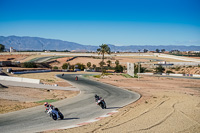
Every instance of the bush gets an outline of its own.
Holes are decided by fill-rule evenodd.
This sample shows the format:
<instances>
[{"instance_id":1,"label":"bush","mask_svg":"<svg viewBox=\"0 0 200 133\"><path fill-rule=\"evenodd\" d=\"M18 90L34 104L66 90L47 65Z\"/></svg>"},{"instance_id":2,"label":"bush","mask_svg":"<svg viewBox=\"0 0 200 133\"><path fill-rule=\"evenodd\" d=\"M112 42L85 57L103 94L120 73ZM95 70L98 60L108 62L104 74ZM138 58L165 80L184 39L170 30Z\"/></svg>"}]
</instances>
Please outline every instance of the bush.
<instances>
[{"instance_id":1,"label":"bush","mask_svg":"<svg viewBox=\"0 0 200 133\"><path fill-rule=\"evenodd\" d=\"M95 75L92 77L99 78L102 76L100 75Z\"/></svg>"},{"instance_id":2,"label":"bush","mask_svg":"<svg viewBox=\"0 0 200 133\"><path fill-rule=\"evenodd\" d=\"M163 68L162 65L159 65L159 66L155 68L157 74L158 73L163 73L165 70L164 66Z\"/></svg>"},{"instance_id":3,"label":"bush","mask_svg":"<svg viewBox=\"0 0 200 133\"><path fill-rule=\"evenodd\" d=\"M79 67L78 68L78 69L83 70L85 69L85 65L81 63L77 63L77 64L74 65ZM77 67L76 66L76 68L77 68Z\"/></svg>"},{"instance_id":4,"label":"bush","mask_svg":"<svg viewBox=\"0 0 200 133\"><path fill-rule=\"evenodd\" d=\"M175 73L173 71L169 70L167 70L166 73Z\"/></svg>"},{"instance_id":5,"label":"bush","mask_svg":"<svg viewBox=\"0 0 200 133\"><path fill-rule=\"evenodd\" d=\"M145 72L153 72L153 70L149 69L145 69Z\"/></svg>"},{"instance_id":6,"label":"bush","mask_svg":"<svg viewBox=\"0 0 200 133\"><path fill-rule=\"evenodd\" d=\"M175 70L178 71L180 70L180 67L176 67Z\"/></svg>"},{"instance_id":7,"label":"bush","mask_svg":"<svg viewBox=\"0 0 200 133\"><path fill-rule=\"evenodd\" d=\"M123 72L123 66L121 65L117 65L115 68L115 72L119 73L122 72Z\"/></svg>"},{"instance_id":8,"label":"bush","mask_svg":"<svg viewBox=\"0 0 200 133\"><path fill-rule=\"evenodd\" d=\"M134 64L134 74L137 74L138 72L138 65ZM142 67L140 63L140 73L142 73L146 72L146 68Z\"/></svg>"},{"instance_id":9,"label":"bush","mask_svg":"<svg viewBox=\"0 0 200 133\"><path fill-rule=\"evenodd\" d=\"M133 77L127 74L120 74L126 78L133 78Z\"/></svg>"},{"instance_id":10,"label":"bush","mask_svg":"<svg viewBox=\"0 0 200 133\"><path fill-rule=\"evenodd\" d=\"M26 62L22 64L22 67L27 68L37 68L36 63L32 62Z\"/></svg>"},{"instance_id":11,"label":"bush","mask_svg":"<svg viewBox=\"0 0 200 133\"><path fill-rule=\"evenodd\" d=\"M56 66L53 67L54 70L58 70L58 67Z\"/></svg>"},{"instance_id":12,"label":"bush","mask_svg":"<svg viewBox=\"0 0 200 133\"><path fill-rule=\"evenodd\" d=\"M92 67L91 66L91 62L88 62L87 65L88 68Z\"/></svg>"},{"instance_id":13,"label":"bush","mask_svg":"<svg viewBox=\"0 0 200 133\"><path fill-rule=\"evenodd\" d=\"M67 63L64 63L62 67L62 69L68 69L68 66L71 64Z\"/></svg>"}]
</instances>

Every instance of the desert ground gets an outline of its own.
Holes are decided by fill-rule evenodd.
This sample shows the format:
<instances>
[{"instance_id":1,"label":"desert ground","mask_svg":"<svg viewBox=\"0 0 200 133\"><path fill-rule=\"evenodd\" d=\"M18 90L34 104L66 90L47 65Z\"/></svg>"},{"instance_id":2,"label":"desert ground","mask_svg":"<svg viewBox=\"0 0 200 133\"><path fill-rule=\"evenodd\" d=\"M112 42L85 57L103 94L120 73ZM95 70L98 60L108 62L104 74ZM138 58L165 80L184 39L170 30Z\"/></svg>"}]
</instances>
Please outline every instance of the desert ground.
<instances>
[{"instance_id":1,"label":"desert ground","mask_svg":"<svg viewBox=\"0 0 200 133\"><path fill-rule=\"evenodd\" d=\"M182 133L195 133L200 132L200 80L196 79L188 79L165 77L156 77L142 76L139 80L136 78L127 78L118 73L100 78L89 77L95 80L110 84L139 93L142 95L141 99L134 103L128 105L122 108L118 109L119 112L112 115L97 122L86 125L80 127L63 130L50 131L53 133L62 133L66 132L73 133L77 132L88 133L92 132L97 133L117 133L115 132L125 133L129 132L140 133L154 132L165 133L171 132ZM77 93L65 91L64 95L59 92L38 89L7 86L8 87L1 86L0 90L1 98L0 107L1 113L4 113L38 105L37 101L41 101L45 99L52 99L52 97L56 95L57 99L62 99L77 95ZM26 74L16 75L11 75L21 77L41 79L42 82L48 84L57 84L60 86L70 86L70 84L62 80L55 77L56 74L62 74L59 72L51 72L49 73ZM81 63L87 64L87 62L98 65L101 59L81 57L69 62L70 64ZM114 61L118 59L122 64L128 62L138 62L139 58L128 58L122 57L116 58L116 57L111 60L115 66ZM187 67L188 72L193 74L200 69L199 67ZM52 64L55 65L62 65L70 57L58 58L59 64ZM46 95L36 97L30 94L43 93ZM140 61L148 62L151 59L140 59ZM29 57L25 57L21 60L27 59L32 59ZM178 73L181 71L182 68L178 71L173 70ZM12 91L17 90L19 91Z\"/></svg>"},{"instance_id":2,"label":"desert ground","mask_svg":"<svg viewBox=\"0 0 200 133\"><path fill-rule=\"evenodd\" d=\"M154 132L165 133L173 132L180 133L195 133L200 132L200 84L199 80L191 79L161 78L163 77L147 77L149 76L141 77L140 80L133 78L126 78L120 75L110 75L103 78L97 79L92 79L102 82L110 84L126 89L140 93L143 96L136 102L128 105L122 108L118 109L119 112L109 117L100 120L100 121L79 127L70 129L62 130L51 131L51 133L73 133L77 132L86 133L125 133L129 132L140 133Z\"/></svg>"},{"instance_id":3,"label":"desert ground","mask_svg":"<svg viewBox=\"0 0 200 133\"><path fill-rule=\"evenodd\" d=\"M1 84L0 85L0 114L10 112L19 110L32 107L35 106L41 105L46 101L55 101L64 99L76 96L76 95L80 93L77 91L72 91L54 90L43 89L31 88L23 87L5 86Z\"/></svg>"}]
</instances>

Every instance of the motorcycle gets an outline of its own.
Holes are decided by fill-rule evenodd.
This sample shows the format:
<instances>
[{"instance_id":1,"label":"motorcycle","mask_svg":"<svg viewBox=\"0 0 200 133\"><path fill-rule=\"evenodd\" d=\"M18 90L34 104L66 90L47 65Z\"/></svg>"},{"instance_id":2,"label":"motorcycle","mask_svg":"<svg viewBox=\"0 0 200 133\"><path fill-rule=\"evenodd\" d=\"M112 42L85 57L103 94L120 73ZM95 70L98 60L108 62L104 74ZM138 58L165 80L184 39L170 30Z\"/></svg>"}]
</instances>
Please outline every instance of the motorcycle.
<instances>
[{"instance_id":1,"label":"motorcycle","mask_svg":"<svg viewBox=\"0 0 200 133\"><path fill-rule=\"evenodd\" d=\"M50 109L46 111L47 113L48 115L49 113L50 118L51 116L53 120L57 120L58 118L63 119L64 119L64 117L62 113L57 109L59 108L48 108Z\"/></svg>"},{"instance_id":2,"label":"motorcycle","mask_svg":"<svg viewBox=\"0 0 200 133\"><path fill-rule=\"evenodd\" d=\"M97 103L96 101L97 105L99 105L102 109L106 109L106 104L104 100L105 99L99 99L98 101L97 99Z\"/></svg>"}]
</instances>

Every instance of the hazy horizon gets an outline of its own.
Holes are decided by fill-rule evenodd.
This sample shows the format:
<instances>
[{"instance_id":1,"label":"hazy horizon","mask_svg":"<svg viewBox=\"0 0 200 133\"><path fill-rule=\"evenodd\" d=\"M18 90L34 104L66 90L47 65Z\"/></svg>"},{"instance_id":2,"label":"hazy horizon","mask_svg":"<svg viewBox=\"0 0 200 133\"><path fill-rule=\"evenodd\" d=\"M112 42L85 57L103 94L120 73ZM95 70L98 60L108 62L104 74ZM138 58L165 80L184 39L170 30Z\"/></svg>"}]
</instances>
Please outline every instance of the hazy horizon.
<instances>
[{"instance_id":1,"label":"hazy horizon","mask_svg":"<svg viewBox=\"0 0 200 133\"><path fill-rule=\"evenodd\" d=\"M142 45L140 46L149 45L169 45L200 46L200 17L199 19L200 9L199 7L200 3L198 0L169 0L165 1L155 0L142 0L144 1L135 0L113 1L115 0L104 1L106 0L98 1L90 0L84 1L78 0L74 1L64 0L59 0L55 1L51 0L32 0L28 1L22 0L18 1L12 0L0 0L1 13L0 22L1 36L23 36L38 37L50 39L55 39L87 45L98 46L104 43L119 46Z\"/></svg>"},{"instance_id":2,"label":"hazy horizon","mask_svg":"<svg viewBox=\"0 0 200 133\"><path fill-rule=\"evenodd\" d=\"M147 45L136 45L138 44L132 45L119 45L111 44L107 44L107 45L122 46L189 46L187 47L192 46L200 46L200 45L180 45L182 44L176 45L172 45L174 44L168 45L160 45L162 44L158 45L151 45L145 44ZM33 36L22 36L10 35L8 36L2 36L4 37L10 37L14 36L15 37L19 37L23 38L24 37L37 38L48 39L53 40L66 41L61 39L46 38ZM91 46L99 46L102 44L98 45L88 45ZM79 44L81 43L73 42L71 43L75 43ZM85 44L80 44L83 45L87 45ZM71 41L67 41L65 42L69 42ZM1 36L3 35L0 35Z\"/></svg>"}]
</instances>

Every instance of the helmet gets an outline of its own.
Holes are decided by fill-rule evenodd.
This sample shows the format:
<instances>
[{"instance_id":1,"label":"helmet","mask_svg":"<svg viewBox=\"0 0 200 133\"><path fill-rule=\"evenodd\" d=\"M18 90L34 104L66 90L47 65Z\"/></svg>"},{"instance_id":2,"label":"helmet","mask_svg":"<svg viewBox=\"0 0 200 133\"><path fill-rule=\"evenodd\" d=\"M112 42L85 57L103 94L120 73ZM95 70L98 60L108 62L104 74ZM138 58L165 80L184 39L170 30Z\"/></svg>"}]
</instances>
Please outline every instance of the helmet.
<instances>
[{"instance_id":1,"label":"helmet","mask_svg":"<svg viewBox=\"0 0 200 133\"><path fill-rule=\"evenodd\" d=\"M45 102L44 105L46 108L48 104L48 102Z\"/></svg>"},{"instance_id":2,"label":"helmet","mask_svg":"<svg viewBox=\"0 0 200 133\"><path fill-rule=\"evenodd\" d=\"M97 95L96 93L94 97L95 97L96 99Z\"/></svg>"}]
</instances>

